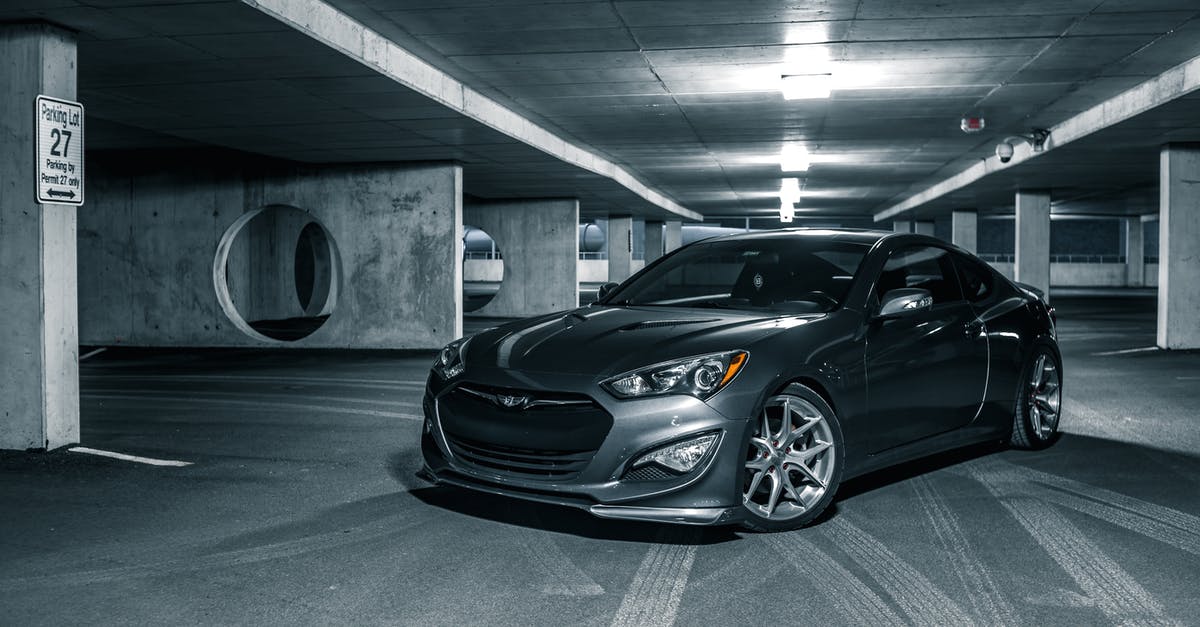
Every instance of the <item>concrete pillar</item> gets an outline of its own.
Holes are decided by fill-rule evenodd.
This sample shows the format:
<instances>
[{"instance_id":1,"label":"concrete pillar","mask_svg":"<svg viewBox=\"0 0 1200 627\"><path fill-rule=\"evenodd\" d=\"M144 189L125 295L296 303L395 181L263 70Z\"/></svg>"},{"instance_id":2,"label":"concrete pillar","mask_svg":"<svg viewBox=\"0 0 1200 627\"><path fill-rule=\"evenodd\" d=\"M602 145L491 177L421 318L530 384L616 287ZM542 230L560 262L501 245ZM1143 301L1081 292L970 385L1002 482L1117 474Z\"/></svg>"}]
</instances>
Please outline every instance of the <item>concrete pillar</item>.
<instances>
[{"instance_id":1,"label":"concrete pillar","mask_svg":"<svg viewBox=\"0 0 1200 627\"><path fill-rule=\"evenodd\" d=\"M666 221L664 227L663 244L664 242L664 252L667 253L674 251L682 246L682 225L681 221Z\"/></svg>"},{"instance_id":2,"label":"concrete pillar","mask_svg":"<svg viewBox=\"0 0 1200 627\"><path fill-rule=\"evenodd\" d=\"M1125 220L1126 234L1126 249L1127 287L1140 287L1144 285L1144 248L1143 225L1141 219L1137 217Z\"/></svg>"},{"instance_id":3,"label":"concrete pillar","mask_svg":"<svg viewBox=\"0 0 1200 627\"><path fill-rule=\"evenodd\" d=\"M579 202L574 199L554 200L518 200L466 206L463 221L480 228L492 236L503 256L503 279L495 298L472 315L503 317L525 317L578 307L578 246Z\"/></svg>"},{"instance_id":4,"label":"concrete pillar","mask_svg":"<svg viewBox=\"0 0 1200 627\"><path fill-rule=\"evenodd\" d=\"M972 253L976 253L978 246L978 217L976 211L959 210L952 212L951 224L952 236L952 243Z\"/></svg>"},{"instance_id":5,"label":"concrete pillar","mask_svg":"<svg viewBox=\"0 0 1200 627\"><path fill-rule=\"evenodd\" d=\"M650 264L663 255L664 231L664 223L655 221L646 221L645 226L645 251L644 256L645 264Z\"/></svg>"},{"instance_id":6,"label":"concrete pillar","mask_svg":"<svg viewBox=\"0 0 1200 627\"><path fill-rule=\"evenodd\" d=\"M1041 289L1049 299L1050 275L1050 192L1046 190L1019 190L1016 195L1014 279L1019 282Z\"/></svg>"},{"instance_id":7,"label":"concrete pillar","mask_svg":"<svg viewBox=\"0 0 1200 627\"><path fill-rule=\"evenodd\" d=\"M622 282L632 274L632 217L625 217L610 217L608 221L608 280L612 282Z\"/></svg>"},{"instance_id":8,"label":"concrete pillar","mask_svg":"<svg viewBox=\"0 0 1200 627\"><path fill-rule=\"evenodd\" d=\"M899 233L912 233L911 223L910 221L902 220L898 220L893 222L893 231Z\"/></svg>"},{"instance_id":9,"label":"concrete pillar","mask_svg":"<svg viewBox=\"0 0 1200 627\"><path fill-rule=\"evenodd\" d=\"M74 101L76 94L76 43L72 34L46 24L0 25L0 163L0 321L0 449L51 449L79 441L78 325L76 243L76 208L65 205L35 203L35 98L41 94Z\"/></svg>"},{"instance_id":10,"label":"concrete pillar","mask_svg":"<svg viewBox=\"0 0 1200 627\"><path fill-rule=\"evenodd\" d=\"M935 223L932 221L917 221L913 223L915 233L930 236L934 236L935 232Z\"/></svg>"},{"instance_id":11,"label":"concrete pillar","mask_svg":"<svg viewBox=\"0 0 1200 627\"><path fill-rule=\"evenodd\" d=\"M1160 202L1157 346L1167 349L1200 349L1200 270L1200 144L1168 144L1160 152Z\"/></svg>"}]
</instances>

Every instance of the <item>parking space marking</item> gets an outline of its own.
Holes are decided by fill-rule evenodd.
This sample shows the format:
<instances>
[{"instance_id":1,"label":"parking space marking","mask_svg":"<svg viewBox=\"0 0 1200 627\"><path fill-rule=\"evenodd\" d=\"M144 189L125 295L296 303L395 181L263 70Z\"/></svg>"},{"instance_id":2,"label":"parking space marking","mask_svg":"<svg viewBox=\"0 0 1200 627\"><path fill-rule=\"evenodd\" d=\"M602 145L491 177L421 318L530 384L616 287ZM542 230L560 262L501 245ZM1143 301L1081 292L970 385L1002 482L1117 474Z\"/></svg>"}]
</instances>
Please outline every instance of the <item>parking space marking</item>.
<instances>
[{"instance_id":1,"label":"parking space marking","mask_svg":"<svg viewBox=\"0 0 1200 627\"><path fill-rule=\"evenodd\" d=\"M426 383L424 379L418 380L320 377L277 375L153 375L93 373L95 374L81 374L81 379L92 381L126 381L130 380L143 381L215 382L291 383L348 387L388 388L423 388Z\"/></svg>"},{"instance_id":2,"label":"parking space marking","mask_svg":"<svg viewBox=\"0 0 1200 627\"><path fill-rule=\"evenodd\" d=\"M913 624L935 626L971 624L971 620L959 605L911 565L895 554L880 541L847 520L845 515L840 515L822 525L820 529L858 564L869 573L892 598Z\"/></svg>"},{"instance_id":3,"label":"parking space marking","mask_svg":"<svg viewBox=\"0 0 1200 627\"><path fill-rule=\"evenodd\" d=\"M154 389L139 391L129 395L134 395L149 398L229 398L256 401L271 402L275 399L292 400L330 401L336 403L348 403L386 405L414 408L421 407L419 402L400 401L384 399L372 399L348 396L329 396L308 394L300 392L286 393L256 393L203 390ZM107 390L84 390L84 395L105 394Z\"/></svg>"},{"instance_id":4,"label":"parking space marking","mask_svg":"<svg viewBox=\"0 0 1200 627\"><path fill-rule=\"evenodd\" d=\"M831 556L804 537L805 531L788 534L771 534L761 536L763 541L779 555L786 559L813 588L813 597L823 599L833 604L841 614L843 624L864 625L903 625L907 624L893 610L889 603L877 594L864 582Z\"/></svg>"},{"instance_id":5,"label":"parking space marking","mask_svg":"<svg viewBox=\"0 0 1200 627\"><path fill-rule=\"evenodd\" d=\"M1048 554L1077 584L1105 616L1115 624L1174 625L1178 623L1167 616L1163 607L1151 594L1079 529L1046 502L1026 496L1021 482L1016 481L1016 472L995 469L997 465L971 466L968 472L987 489Z\"/></svg>"},{"instance_id":6,"label":"parking space marking","mask_svg":"<svg viewBox=\"0 0 1200 627\"><path fill-rule=\"evenodd\" d=\"M78 446L68 449L69 452L81 453L156 466L177 467L184 467L192 465L192 462L151 458L95 449L87 447Z\"/></svg>"},{"instance_id":7,"label":"parking space marking","mask_svg":"<svg viewBox=\"0 0 1200 627\"><path fill-rule=\"evenodd\" d=\"M701 533L693 529L667 529L660 533L660 544L652 545L648 550L611 624L617 626L669 627L674 624L695 557L697 547L693 542Z\"/></svg>"},{"instance_id":8,"label":"parking space marking","mask_svg":"<svg viewBox=\"0 0 1200 627\"><path fill-rule=\"evenodd\" d=\"M89 352L79 357L79 361L81 362L101 353L105 352L108 349L105 347L100 347Z\"/></svg>"},{"instance_id":9,"label":"parking space marking","mask_svg":"<svg viewBox=\"0 0 1200 627\"><path fill-rule=\"evenodd\" d=\"M424 417L420 415L387 411L335 406L325 406L244 399L236 399L193 397L169 397L165 396L89 393L84 393L80 396L88 399L133 401L143 403L154 401L172 404L182 403L187 404L197 403L251 407L264 407L277 409L314 411L401 419L406 420L423 421Z\"/></svg>"},{"instance_id":10,"label":"parking space marking","mask_svg":"<svg viewBox=\"0 0 1200 627\"><path fill-rule=\"evenodd\" d=\"M1156 346L1152 346L1146 347L1107 351L1092 353L1092 356L1112 356L1138 353L1159 351L1160 349Z\"/></svg>"},{"instance_id":11,"label":"parking space marking","mask_svg":"<svg viewBox=\"0 0 1200 627\"><path fill-rule=\"evenodd\" d=\"M984 625L1016 624L1014 610L973 549L959 522L958 517L944 499L928 476L920 476L910 482L943 550L950 558L956 575L963 586L964 596L970 603L976 615Z\"/></svg>"}]
</instances>

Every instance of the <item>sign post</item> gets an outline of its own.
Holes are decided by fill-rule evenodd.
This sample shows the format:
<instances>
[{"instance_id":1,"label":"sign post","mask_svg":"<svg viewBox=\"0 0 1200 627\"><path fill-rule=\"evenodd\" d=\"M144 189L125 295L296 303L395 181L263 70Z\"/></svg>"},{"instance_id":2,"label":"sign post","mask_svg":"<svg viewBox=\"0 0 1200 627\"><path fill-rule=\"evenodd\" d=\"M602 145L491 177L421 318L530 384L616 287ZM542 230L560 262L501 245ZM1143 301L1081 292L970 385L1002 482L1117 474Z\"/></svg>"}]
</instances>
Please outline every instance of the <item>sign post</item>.
<instances>
[{"instance_id":1,"label":"sign post","mask_svg":"<svg viewBox=\"0 0 1200 627\"><path fill-rule=\"evenodd\" d=\"M84 109L82 104L40 95L36 99L35 111L36 121L36 175L37 203L42 204L59 204L82 205L84 201Z\"/></svg>"}]
</instances>

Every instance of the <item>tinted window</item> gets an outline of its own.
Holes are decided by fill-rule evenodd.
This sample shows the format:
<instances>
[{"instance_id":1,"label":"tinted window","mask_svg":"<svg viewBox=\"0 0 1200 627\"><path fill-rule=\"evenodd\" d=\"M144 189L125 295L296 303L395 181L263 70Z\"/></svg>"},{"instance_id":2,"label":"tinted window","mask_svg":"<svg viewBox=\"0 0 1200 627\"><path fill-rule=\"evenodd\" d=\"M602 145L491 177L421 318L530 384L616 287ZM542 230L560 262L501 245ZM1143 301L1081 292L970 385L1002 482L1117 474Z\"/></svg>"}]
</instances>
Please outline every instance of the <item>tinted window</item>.
<instances>
[{"instance_id":1,"label":"tinted window","mask_svg":"<svg viewBox=\"0 0 1200 627\"><path fill-rule=\"evenodd\" d=\"M785 312L807 312L828 311L837 307L846 296L855 273L869 248L864 244L808 238L789 237L703 242L687 247L668 257L611 294L604 302L614 304L751 309L764 309Z\"/></svg>"},{"instance_id":2,"label":"tinted window","mask_svg":"<svg viewBox=\"0 0 1200 627\"><path fill-rule=\"evenodd\" d=\"M906 248L895 251L891 254L875 284L875 296L881 301L888 291L901 288L918 288L927 290L931 293L935 305L962 300L962 296L955 273L955 269L948 251L933 247L924 246Z\"/></svg>"},{"instance_id":3,"label":"tinted window","mask_svg":"<svg viewBox=\"0 0 1200 627\"><path fill-rule=\"evenodd\" d=\"M956 255L954 259L963 293L967 300L973 303L979 303L987 300L991 295L993 291L991 272L986 268L980 267L979 263L960 255Z\"/></svg>"}]
</instances>

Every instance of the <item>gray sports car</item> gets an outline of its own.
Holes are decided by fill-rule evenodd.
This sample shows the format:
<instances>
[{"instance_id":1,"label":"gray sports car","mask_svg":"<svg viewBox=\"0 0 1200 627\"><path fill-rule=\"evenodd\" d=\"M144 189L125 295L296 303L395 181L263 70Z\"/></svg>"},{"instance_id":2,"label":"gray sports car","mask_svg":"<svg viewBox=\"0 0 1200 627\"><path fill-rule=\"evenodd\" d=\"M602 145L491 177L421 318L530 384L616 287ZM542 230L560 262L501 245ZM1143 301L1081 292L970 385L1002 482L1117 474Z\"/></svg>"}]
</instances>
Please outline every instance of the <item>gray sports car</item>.
<instances>
[{"instance_id":1,"label":"gray sports car","mask_svg":"<svg viewBox=\"0 0 1200 627\"><path fill-rule=\"evenodd\" d=\"M423 477L437 483L582 508L600 517L698 524L739 524L757 530L785 530L809 523L829 505L843 480L904 461L976 442L1003 441L1034 449L1055 440L1060 412L1062 370L1053 312L1038 291L1007 280L973 255L931 237L870 231L795 229L702 240L659 259L620 285L606 284L594 305L515 322L455 341L440 351L424 394Z\"/></svg>"}]
</instances>

